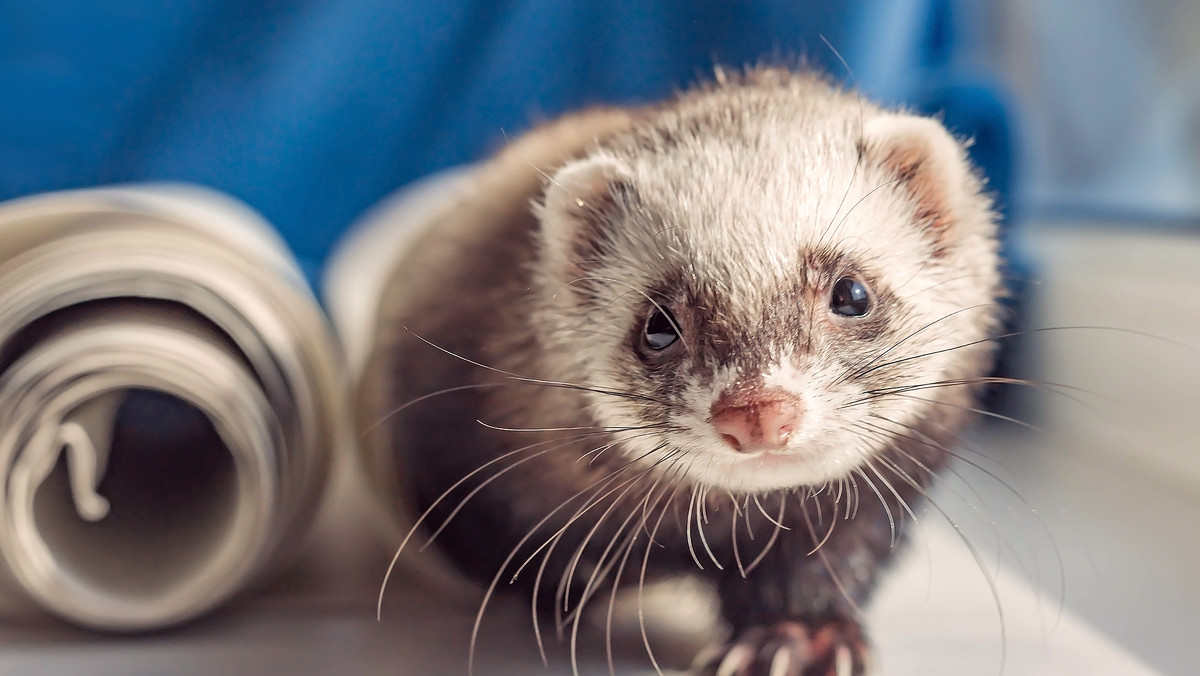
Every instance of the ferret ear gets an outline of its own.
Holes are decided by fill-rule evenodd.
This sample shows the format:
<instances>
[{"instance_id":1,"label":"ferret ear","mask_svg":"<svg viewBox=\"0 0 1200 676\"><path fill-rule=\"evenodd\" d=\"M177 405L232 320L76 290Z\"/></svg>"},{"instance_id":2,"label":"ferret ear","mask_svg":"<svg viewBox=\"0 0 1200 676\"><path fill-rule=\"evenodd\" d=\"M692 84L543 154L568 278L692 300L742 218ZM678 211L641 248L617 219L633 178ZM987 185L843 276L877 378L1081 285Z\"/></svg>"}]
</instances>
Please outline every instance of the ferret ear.
<instances>
[{"instance_id":1,"label":"ferret ear","mask_svg":"<svg viewBox=\"0 0 1200 676\"><path fill-rule=\"evenodd\" d=\"M978 182L970 170L964 147L940 123L932 119L908 115L889 115L869 120L864 126L861 152L895 179L914 201L916 221L936 242L935 253L939 255L962 233L957 232L962 216L968 213L969 202L978 192Z\"/></svg>"},{"instance_id":2,"label":"ferret ear","mask_svg":"<svg viewBox=\"0 0 1200 676\"><path fill-rule=\"evenodd\" d=\"M562 270L564 275L574 278L585 276L594 263L606 251L611 225L619 209L631 190L631 181L628 172L612 158L593 157L570 163L559 170L550 178L543 204L538 207L543 255L551 265Z\"/></svg>"}]
</instances>

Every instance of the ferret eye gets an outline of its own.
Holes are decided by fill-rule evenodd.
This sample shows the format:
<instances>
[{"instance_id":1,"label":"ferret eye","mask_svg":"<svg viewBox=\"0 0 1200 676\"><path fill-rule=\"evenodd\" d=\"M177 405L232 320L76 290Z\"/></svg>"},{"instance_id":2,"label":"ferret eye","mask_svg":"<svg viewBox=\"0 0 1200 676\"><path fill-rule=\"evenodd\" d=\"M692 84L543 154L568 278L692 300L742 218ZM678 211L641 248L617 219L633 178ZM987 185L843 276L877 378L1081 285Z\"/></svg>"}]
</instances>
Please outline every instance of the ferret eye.
<instances>
[{"instance_id":1,"label":"ferret eye","mask_svg":"<svg viewBox=\"0 0 1200 676\"><path fill-rule=\"evenodd\" d=\"M842 277L834 285L830 300L830 308L834 313L848 317L860 317L866 314L870 308L870 299L866 286L858 280L851 277Z\"/></svg>"},{"instance_id":2,"label":"ferret eye","mask_svg":"<svg viewBox=\"0 0 1200 676\"><path fill-rule=\"evenodd\" d=\"M644 328L643 339L645 346L652 350L659 351L666 349L679 339L678 324L672 314L664 308L655 307L648 317Z\"/></svg>"}]
</instances>

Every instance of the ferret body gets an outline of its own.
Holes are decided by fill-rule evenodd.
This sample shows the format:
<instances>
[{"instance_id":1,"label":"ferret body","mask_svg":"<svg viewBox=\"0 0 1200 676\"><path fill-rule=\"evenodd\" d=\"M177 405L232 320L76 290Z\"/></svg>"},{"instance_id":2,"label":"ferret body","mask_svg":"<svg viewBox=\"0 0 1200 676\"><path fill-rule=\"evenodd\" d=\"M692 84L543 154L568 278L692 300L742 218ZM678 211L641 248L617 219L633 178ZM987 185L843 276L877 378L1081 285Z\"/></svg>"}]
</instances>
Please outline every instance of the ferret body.
<instances>
[{"instance_id":1,"label":"ferret body","mask_svg":"<svg viewBox=\"0 0 1200 676\"><path fill-rule=\"evenodd\" d=\"M730 74L655 107L584 111L536 129L478 168L469 193L446 209L396 266L380 308L383 337L368 369L359 417L373 432L394 472L376 473L400 507L422 515L421 532L464 572L495 588L519 587L560 624L570 625L585 602L608 603L611 588L669 574L700 574L716 585L731 638L696 658L700 674L863 674L870 656L858 613L895 546L907 513L947 458L989 370L1000 287L994 216L960 144L934 120L883 110L810 74L758 69Z\"/></svg>"}]
</instances>

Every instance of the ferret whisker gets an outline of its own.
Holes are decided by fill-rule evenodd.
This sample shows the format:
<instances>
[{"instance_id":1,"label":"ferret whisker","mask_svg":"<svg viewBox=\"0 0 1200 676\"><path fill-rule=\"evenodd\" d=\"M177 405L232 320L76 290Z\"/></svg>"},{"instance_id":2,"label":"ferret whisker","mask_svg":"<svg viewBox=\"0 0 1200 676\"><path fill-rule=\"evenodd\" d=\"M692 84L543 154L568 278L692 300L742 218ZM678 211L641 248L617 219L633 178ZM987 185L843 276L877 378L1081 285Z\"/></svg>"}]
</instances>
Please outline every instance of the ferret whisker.
<instances>
[{"instance_id":1,"label":"ferret whisker","mask_svg":"<svg viewBox=\"0 0 1200 676\"><path fill-rule=\"evenodd\" d=\"M894 548L897 540L897 530L896 521L888 503L878 488L861 467L855 469L854 473L858 475L868 486L878 499L885 512L889 525L891 540L891 547Z\"/></svg>"},{"instance_id":2,"label":"ferret whisker","mask_svg":"<svg viewBox=\"0 0 1200 676\"><path fill-rule=\"evenodd\" d=\"M852 473L839 480L839 485L843 493L844 491L846 508L843 519L848 520L853 520L857 504L857 494L856 485ZM841 502L841 493L839 493L838 501Z\"/></svg>"},{"instance_id":3,"label":"ferret whisker","mask_svg":"<svg viewBox=\"0 0 1200 676\"><path fill-rule=\"evenodd\" d=\"M864 371L852 373L850 377L861 377L872 371L897 364L993 342L1014 338L1039 334L1066 331L1096 331L1117 333L1158 340L1170 345L1190 351L1197 351L1196 347L1179 341L1139 330L1120 327L1093 325L1072 325L1064 326L1044 327L1011 331L948 347L890 361ZM1102 396L1093 391L1060 383L1047 383L1059 388L1081 392L1097 396ZM987 307L986 304L972 307Z\"/></svg>"},{"instance_id":4,"label":"ferret whisker","mask_svg":"<svg viewBox=\"0 0 1200 676\"><path fill-rule=\"evenodd\" d=\"M714 552L708 542L705 533L705 529L699 527L699 520L697 530L703 548L706 552L713 563L717 570L723 571L724 567L717 559ZM703 517L703 521L706 526L709 523L705 505L707 501L707 487L705 487L697 504L697 518Z\"/></svg>"},{"instance_id":5,"label":"ferret whisker","mask_svg":"<svg viewBox=\"0 0 1200 676\"><path fill-rule=\"evenodd\" d=\"M990 517L988 503L971 484L966 484L976 498L978 502L972 502L951 486L947 489L973 512L990 525L992 533L996 538L996 556L995 569L1000 570L1002 553L1005 548L1013 553L1014 559L1028 578L1036 580L1037 576L1027 569L1014 548L997 528L995 519ZM912 485L916 480L901 467L899 462L887 457L880 457L880 461L893 473L905 480L908 485ZM966 483L961 474L948 467L949 471ZM901 455L911 458L911 455L900 451Z\"/></svg>"},{"instance_id":6,"label":"ferret whisker","mask_svg":"<svg viewBox=\"0 0 1200 676\"><path fill-rule=\"evenodd\" d=\"M751 514L749 508L749 504L751 495L746 495L743 499L742 511L745 527L749 539L752 543L755 539L750 518Z\"/></svg>"},{"instance_id":7,"label":"ferret whisker","mask_svg":"<svg viewBox=\"0 0 1200 676\"><path fill-rule=\"evenodd\" d=\"M485 592L474 621L469 642L468 665L468 674L473 676L477 642L485 611L503 576L505 571L511 564L521 550L534 536L538 531L566 506L593 488L595 484L591 484L587 489L579 491L550 511L531 527L526 533L512 548L497 570ZM633 460L618 469L617 473L626 471L637 460Z\"/></svg>"},{"instance_id":8,"label":"ferret whisker","mask_svg":"<svg viewBox=\"0 0 1200 676\"><path fill-rule=\"evenodd\" d=\"M917 400L926 403L948 407L969 412L993 419L1004 421L1041 434L1051 434L1046 429L1011 416L990 411L979 407L967 406L950 402L942 401L900 393L888 393L888 396Z\"/></svg>"},{"instance_id":9,"label":"ferret whisker","mask_svg":"<svg viewBox=\"0 0 1200 676\"><path fill-rule=\"evenodd\" d=\"M669 460L671 461L661 473L661 477L668 477L672 480L678 478L682 469L681 462L687 457L687 452L684 448L678 447L673 449L654 463L655 467ZM642 513L643 517L640 527L645 531L647 521L649 517L647 504L644 500L642 503ZM648 539L648 546L656 544L652 535L648 532L646 532Z\"/></svg>"},{"instance_id":10,"label":"ferret whisker","mask_svg":"<svg viewBox=\"0 0 1200 676\"><path fill-rule=\"evenodd\" d=\"M417 339L429 346L451 357L485 370L506 376L517 382L579 391L583 391L641 401L646 401L664 406L669 404L648 396L632 392L627 392L591 387L568 382L541 379L528 377L499 368L487 365L454 352L432 342L404 326L403 328Z\"/></svg>"},{"instance_id":11,"label":"ferret whisker","mask_svg":"<svg viewBox=\"0 0 1200 676\"><path fill-rule=\"evenodd\" d=\"M651 403L666 407L667 403L646 395L623 391L606 389L564 382L551 381L520 377L514 377L514 380L524 383L548 387L593 393L618 398Z\"/></svg>"},{"instance_id":12,"label":"ferret whisker","mask_svg":"<svg viewBox=\"0 0 1200 676\"><path fill-rule=\"evenodd\" d=\"M546 566L553 550L561 536L572 523L595 504L597 495L634 465L634 460L592 483L588 487L565 500L555 511L576 500L590 490L592 494L568 521L567 525L563 527L540 546L525 560L513 575L510 584L514 582L525 567L545 546L550 545L535 576L532 597L532 621L540 655L544 663L547 663L538 617L537 605L539 597L539 591ZM530 530L527 537L532 537L534 531ZM626 482L634 481L637 477ZM614 491L620 489L619 485Z\"/></svg>"},{"instance_id":13,"label":"ferret whisker","mask_svg":"<svg viewBox=\"0 0 1200 676\"><path fill-rule=\"evenodd\" d=\"M781 531L790 529L783 525L788 500L786 496L780 496L780 507L778 517L772 518L763 512L764 517L769 521L774 524L771 535L757 556L746 568L747 575L753 571L762 562L778 540Z\"/></svg>"},{"instance_id":14,"label":"ferret whisker","mask_svg":"<svg viewBox=\"0 0 1200 676\"><path fill-rule=\"evenodd\" d=\"M824 517L822 511L822 506L820 501L815 499L817 497L824 491L825 485L818 487L809 489L809 497L813 498L813 501L816 508L816 512L817 524L824 524Z\"/></svg>"},{"instance_id":15,"label":"ferret whisker","mask_svg":"<svg viewBox=\"0 0 1200 676\"><path fill-rule=\"evenodd\" d=\"M730 527L731 547L736 568L742 579L746 579L746 571L743 565L739 548L739 544L737 535L739 518L736 509L736 503L734 503L735 507L735 511L730 518Z\"/></svg>"},{"instance_id":16,"label":"ferret whisker","mask_svg":"<svg viewBox=\"0 0 1200 676\"><path fill-rule=\"evenodd\" d=\"M614 556L610 562L608 556L618 544L622 534L628 526L629 530L626 540L619 543L623 547L633 547L640 534L640 528L634 521L638 514L638 509L630 510L625 519L618 527L616 533L602 552L582 590L574 609L563 620L572 624L569 643L573 673L578 676L578 635L584 608L598 589L599 582L604 579L619 560ZM661 478L654 481L645 497L647 499L660 483ZM587 546L585 541L580 547Z\"/></svg>"},{"instance_id":17,"label":"ferret whisker","mask_svg":"<svg viewBox=\"0 0 1200 676\"><path fill-rule=\"evenodd\" d=\"M669 231L674 230L678 230L682 229L681 226L669 226L660 229L652 234L652 239L657 240L660 236Z\"/></svg>"},{"instance_id":18,"label":"ferret whisker","mask_svg":"<svg viewBox=\"0 0 1200 676\"><path fill-rule=\"evenodd\" d=\"M494 383L479 383L445 388L415 398L391 410L382 416L375 422L363 429L358 438L363 438L400 413L413 406L436 397L461 391L480 389L487 389L506 386L517 386L517 383L501 382Z\"/></svg>"},{"instance_id":19,"label":"ferret whisker","mask_svg":"<svg viewBox=\"0 0 1200 676\"><path fill-rule=\"evenodd\" d=\"M881 474L879 470L875 465L875 460L887 462L887 459L883 456L878 456L864 464L872 472L897 500L904 513L907 513L914 523L919 522L918 518L908 503L899 493L889 480ZM893 471L905 475L903 476L910 481L914 481L900 468L896 467L892 467Z\"/></svg>"},{"instance_id":20,"label":"ferret whisker","mask_svg":"<svg viewBox=\"0 0 1200 676\"><path fill-rule=\"evenodd\" d=\"M995 537L996 553L995 569L1000 570L1002 552L1006 549L1012 553L1014 558L1028 579L1037 580L1037 575L1026 567L1015 549L1002 534L990 512L986 499L959 473L949 466L946 469L959 479L971 492L975 499L970 501L956 489L944 482L941 484L972 511L992 527L992 531ZM884 463L892 472L903 476L910 485L915 481L899 464L896 460L885 457L879 457L880 461ZM908 459L912 460L912 455L899 448L894 449Z\"/></svg>"},{"instance_id":21,"label":"ferret whisker","mask_svg":"<svg viewBox=\"0 0 1200 676\"><path fill-rule=\"evenodd\" d=\"M987 584L995 605L1000 629L1002 647L999 673L1003 673L1007 659L1007 631L1005 617L999 592L994 573L989 572L982 554L967 536L961 525L946 512L918 482L913 481L900 473L896 474L922 496L929 505L937 512L955 532L957 536L974 560Z\"/></svg>"},{"instance_id":22,"label":"ferret whisker","mask_svg":"<svg viewBox=\"0 0 1200 676\"><path fill-rule=\"evenodd\" d=\"M884 440L892 438L904 438L948 456L958 458L959 456L946 444L933 438L928 434L917 427L891 419L877 413L871 412L868 416L899 427L906 431L899 431L864 421L857 424L862 428L870 429L877 434L877 438ZM895 447L895 451L900 453L910 462L932 479L940 480L939 474L914 455L901 447ZM982 496L971 487L977 499L982 500ZM956 474L951 466L945 468ZM963 443L962 439L956 439L956 443Z\"/></svg>"},{"instance_id":23,"label":"ferret whisker","mask_svg":"<svg viewBox=\"0 0 1200 676\"><path fill-rule=\"evenodd\" d=\"M861 397L840 406L843 408L847 408L898 394L905 394L911 392L956 387L966 387L987 384L990 380L985 376L984 378L957 379L949 379L941 381L908 383L900 385L882 387L863 391Z\"/></svg>"},{"instance_id":24,"label":"ferret whisker","mask_svg":"<svg viewBox=\"0 0 1200 676\"><path fill-rule=\"evenodd\" d=\"M842 55L832 44L823 33L817 36L822 41L835 57L846 71L850 78L851 82L857 81L853 70ZM861 126L863 108L861 94L855 93L859 105L860 139L862 135L862 124Z\"/></svg>"},{"instance_id":25,"label":"ferret whisker","mask_svg":"<svg viewBox=\"0 0 1200 676\"><path fill-rule=\"evenodd\" d=\"M859 137L856 143L858 150L849 180L836 208L828 223L822 231L817 241L818 245L824 244L825 238L831 231L854 185L860 171L865 153L863 151L864 125L862 101L860 97L858 101L859 113Z\"/></svg>"},{"instance_id":26,"label":"ferret whisker","mask_svg":"<svg viewBox=\"0 0 1200 676\"><path fill-rule=\"evenodd\" d=\"M685 536L689 552L698 569L705 570L698 556L694 546L691 527L693 520L693 515L698 512L698 507L694 513L699 490L699 486L693 486L689 498L687 512L684 525L685 531ZM700 527L698 516L696 517L696 527L698 531Z\"/></svg>"},{"instance_id":27,"label":"ferret whisker","mask_svg":"<svg viewBox=\"0 0 1200 676\"><path fill-rule=\"evenodd\" d=\"M848 371L838 382L843 383L851 379L858 379L875 370L872 365L911 339L925 331L957 315L974 310L991 307L994 303L984 303L961 308L940 317L916 329L877 354L861 366L856 366ZM990 341L986 339L967 344L976 344ZM959 349L963 346L954 349Z\"/></svg>"},{"instance_id":28,"label":"ferret whisker","mask_svg":"<svg viewBox=\"0 0 1200 676\"><path fill-rule=\"evenodd\" d=\"M629 491L627 490L614 500L613 504L600 518L577 548L559 584L555 597L562 600L561 611L566 612L570 610L569 596L570 592L569 584L574 577L574 573L588 543L595 534L600 525L606 520L610 512L617 506ZM639 482L660 465L680 453L677 449L665 455L635 477L635 482ZM563 617L559 614L559 605L556 604L557 625L561 634L565 622L570 622L570 615ZM600 570L612 546L611 542L594 566L594 570ZM613 537L613 541L638 512L636 506ZM643 505L658 484L666 475L662 474L657 477L650 490L646 492ZM576 609L581 608L589 595L590 583L584 589L585 596L576 605ZM660 447L650 453L661 449Z\"/></svg>"},{"instance_id":29,"label":"ferret whisker","mask_svg":"<svg viewBox=\"0 0 1200 676\"><path fill-rule=\"evenodd\" d=\"M609 600L606 616L606 658L609 670L611 676L615 676L615 672L612 648L612 622L616 598L620 588L620 582L624 575L624 571L633 552L636 539L631 539L625 548L619 565L614 575ZM643 522L633 531L636 533L644 528L647 513L643 510ZM673 503L674 493L672 493L672 497L664 506L664 512ZM650 539L653 540L653 534L650 534ZM668 484L674 483L672 479Z\"/></svg>"},{"instance_id":30,"label":"ferret whisker","mask_svg":"<svg viewBox=\"0 0 1200 676\"><path fill-rule=\"evenodd\" d=\"M981 377L956 378L883 387L864 391L868 399L899 392L906 392L944 387L954 387L992 384L1022 386L1057 395L1076 403L1094 413L1099 414L1098 410L1088 402L1070 392L1072 390L1107 399L1104 395L1084 389L1050 381L998 376L985 376Z\"/></svg>"},{"instance_id":31,"label":"ferret whisker","mask_svg":"<svg viewBox=\"0 0 1200 676\"><path fill-rule=\"evenodd\" d=\"M862 430L864 434L881 441L885 441L895 438L903 438L945 454L952 454L950 448L920 431L919 428L899 422L870 411L867 416L898 426L912 432L912 434L902 431L893 430L865 421L860 421L855 424L856 428ZM920 460L910 453L900 448L895 449L904 455L907 459L933 479L938 479L937 473Z\"/></svg>"},{"instance_id":32,"label":"ferret whisker","mask_svg":"<svg viewBox=\"0 0 1200 676\"><path fill-rule=\"evenodd\" d=\"M987 279L991 277L992 271L985 271L981 272L973 272L940 279L935 283L928 286L912 292L912 297L919 296L936 290L948 283L969 280ZM1001 302L995 302L988 305L997 308L1008 311L1010 307ZM925 265L923 262L921 269L924 269Z\"/></svg>"},{"instance_id":33,"label":"ferret whisker","mask_svg":"<svg viewBox=\"0 0 1200 676\"><path fill-rule=\"evenodd\" d=\"M616 598L621 587L620 582L624 575L625 568L634 550L636 539L631 539L624 548L620 563L614 575L607 608L605 629L605 640L606 658L610 676L615 676L615 671L612 644L612 627ZM634 530L635 535L640 530L640 526Z\"/></svg>"},{"instance_id":34,"label":"ferret whisker","mask_svg":"<svg viewBox=\"0 0 1200 676\"><path fill-rule=\"evenodd\" d=\"M858 199L846 212L833 230L833 232L837 232L844 225L856 208L863 204L869 198L877 192L888 187L902 183L902 178L894 178L877 185L869 190Z\"/></svg>"},{"instance_id":35,"label":"ferret whisker","mask_svg":"<svg viewBox=\"0 0 1200 676\"><path fill-rule=\"evenodd\" d=\"M853 474L851 474L846 476L846 481L848 481L851 487L852 502L853 506L848 515L847 519L853 519L856 517L861 501L861 497L858 484Z\"/></svg>"},{"instance_id":36,"label":"ferret whisker","mask_svg":"<svg viewBox=\"0 0 1200 676\"><path fill-rule=\"evenodd\" d=\"M750 521L750 495L747 495L742 498L742 521L746 528L746 537L750 538L750 542L754 542L754 527L751 526Z\"/></svg>"},{"instance_id":37,"label":"ferret whisker","mask_svg":"<svg viewBox=\"0 0 1200 676\"><path fill-rule=\"evenodd\" d=\"M757 494L753 494L752 497L760 512L766 520L770 522L778 528L785 530L792 530L779 521L778 521L771 517L765 510L761 503ZM781 503L786 503L786 498L781 496Z\"/></svg>"},{"instance_id":38,"label":"ferret whisker","mask_svg":"<svg viewBox=\"0 0 1200 676\"><path fill-rule=\"evenodd\" d=\"M864 391L859 398L841 405L840 408L849 408L892 396L920 391L957 387L961 388L986 384L993 381L1006 385L1012 379L989 377L980 377L978 378L948 379L941 381L909 383L901 385L882 387Z\"/></svg>"},{"instance_id":39,"label":"ferret whisker","mask_svg":"<svg viewBox=\"0 0 1200 676\"><path fill-rule=\"evenodd\" d=\"M621 478L623 471L606 477L600 481L592 484L589 488L595 489L564 525L555 530L543 543L533 550L513 573L510 579L510 584L514 583L526 567L544 551L541 563L546 564L549 560L553 551L565 533L580 518L594 507L617 492L622 492L601 515L583 543L584 546L590 537L600 526L611 511L617 507L621 498L635 487L638 481L645 473L641 472L609 488L611 484ZM569 602L563 596L564 586L560 584L555 598L561 598L565 607ZM534 589L540 588L540 574L545 565L539 567L539 579L535 581ZM573 576L570 571L564 576L568 579ZM582 554L581 548L576 554ZM573 565L568 570L573 570Z\"/></svg>"},{"instance_id":40,"label":"ferret whisker","mask_svg":"<svg viewBox=\"0 0 1200 676\"><path fill-rule=\"evenodd\" d=\"M963 459L961 455L956 453L944 444L932 438L920 429L872 412L871 417L911 431L911 434L866 422L857 423L856 427L863 430L865 435L884 441L894 438L903 438L924 446L947 456L962 460L974 466L978 465ZM964 476L949 465L944 468L955 476L970 490L975 500L967 500L954 491L970 508L994 526L994 521L980 510L977 505L986 505L986 499ZM932 479L941 481L941 477L912 453L899 446L890 449L902 456ZM881 456L881 460L895 464L894 471L905 471L885 456ZM989 472L984 468L980 468L1001 484L1006 483L993 473ZM1009 490L1015 491L1010 485Z\"/></svg>"},{"instance_id":41,"label":"ferret whisker","mask_svg":"<svg viewBox=\"0 0 1200 676\"><path fill-rule=\"evenodd\" d=\"M832 505L832 514L831 514L829 530L826 536L827 539L832 536L838 522L840 511L842 507L841 502L835 499Z\"/></svg>"},{"instance_id":42,"label":"ferret whisker","mask_svg":"<svg viewBox=\"0 0 1200 676\"><path fill-rule=\"evenodd\" d=\"M487 462L461 478L444 491L430 505L416 520L398 547L389 564L382 581L377 603L377 621L381 620L383 597L387 585L402 553L408 544L437 506L442 502L453 492L472 478L489 467L517 455L538 447L557 442L562 440L548 440L528 445L503 454ZM512 466L553 451L558 446L549 446L526 458L518 459ZM593 435L579 435L575 440L585 438Z\"/></svg>"},{"instance_id":43,"label":"ferret whisker","mask_svg":"<svg viewBox=\"0 0 1200 676\"><path fill-rule=\"evenodd\" d=\"M601 459L605 452L618 445L623 441L629 441L635 439L648 437L656 435L656 429L652 431L630 437L623 440L614 439L607 443L599 446L581 454L579 458L574 462L578 463L587 460L587 465L592 466ZM643 454L640 458L648 457L649 454Z\"/></svg>"},{"instance_id":44,"label":"ferret whisker","mask_svg":"<svg viewBox=\"0 0 1200 676\"><path fill-rule=\"evenodd\" d=\"M585 605L599 589L600 584L613 570L618 563L616 553L610 560L608 556L612 548L611 542L596 563L595 569L587 583L579 601L572 613L573 618L567 618L573 623L571 640L573 660L582 611ZM642 506L640 510L636 507L631 510L626 520L618 529L618 536L640 511L642 519L632 527L625 543L615 551L631 551L646 526L645 521L648 517L647 507L653 498L655 506L666 494L666 489L672 485L672 481L662 482L669 477L662 475L657 478L647 490L640 502ZM624 567L623 563L613 579L613 588L617 588ZM655 493L660 485L664 485L664 490L655 497ZM647 532L651 541L646 543L648 548L652 545L653 535ZM627 559L626 555L621 557L622 562Z\"/></svg>"},{"instance_id":45,"label":"ferret whisker","mask_svg":"<svg viewBox=\"0 0 1200 676\"><path fill-rule=\"evenodd\" d=\"M806 556L810 556L820 550L832 536L838 521L838 513L839 503L835 502L833 506L833 512L829 527L823 537L815 543L811 550L807 552ZM818 518L818 524L821 523L819 516Z\"/></svg>"},{"instance_id":46,"label":"ferret whisker","mask_svg":"<svg viewBox=\"0 0 1200 676\"><path fill-rule=\"evenodd\" d=\"M824 549L819 547L812 552L820 558L823 566L836 588L856 615L861 615L862 611L859 605L855 600L829 560ZM801 513L809 534L813 541L818 540L811 518L808 513L805 502L801 502Z\"/></svg>"},{"instance_id":47,"label":"ferret whisker","mask_svg":"<svg viewBox=\"0 0 1200 676\"><path fill-rule=\"evenodd\" d=\"M872 372L909 362L984 344L992 343L1003 338L1003 336L990 336L945 348L927 351L917 355L907 356L881 363L875 363L881 358L896 348L907 339L913 337L920 331L928 328L948 318L953 315L947 315L925 326L879 353L861 366L856 366L849 370L842 382L852 379L862 378ZM964 308L961 312L971 308Z\"/></svg>"},{"instance_id":48,"label":"ferret whisker","mask_svg":"<svg viewBox=\"0 0 1200 676\"><path fill-rule=\"evenodd\" d=\"M526 164L542 177L547 183L558 186L562 185L550 174L541 168L531 162L526 162Z\"/></svg>"},{"instance_id":49,"label":"ferret whisker","mask_svg":"<svg viewBox=\"0 0 1200 676\"><path fill-rule=\"evenodd\" d=\"M658 675L662 676L663 672L651 647L645 623L644 604L644 589L650 554L654 548L647 545L644 553L638 581L638 595L637 600L639 628L647 656ZM650 540L654 539L664 519L669 507L680 487L676 485L672 491L671 496L660 513L654 527L651 531Z\"/></svg>"},{"instance_id":50,"label":"ferret whisker","mask_svg":"<svg viewBox=\"0 0 1200 676\"><path fill-rule=\"evenodd\" d=\"M564 527L548 540L549 545L536 572L531 593L531 617L538 650L544 666L548 666L539 618L539 610L540 590L546 569L551 559L554 550L565 532ZM601 481L592 494L568 521L568 526L586 510L593 502L597 493L619 478L620 473ZM526 561L522 563L522 568L529 563L541 548L540 546ZM520 568L509 583L515 582L517 576L520 572ZM557 616L557 601L555 605Z\"/></svg>"},{"instance_id":51,"label":"ferret whisker","mask_svg":"<svg viewBox=\"0 0 1200 676\"><path fill-rule=\"evenodd\" d=\"M422 545L422 550L426 548L434 541L470 500L488 485L497 479L526 461L543 454L539 452L537 455L522 459L501 470L472 489L457 505ZM569 438L549 441L560 441L563 443L545 448L546 452L565 447L580 440L580 437L567 437ZM616 471L623 471L624 467Z\"/></svg>"},{"instance_id":52,"label":"ferret whisker","mask_svg":"<svg viewBox=\"0 0 1200 676\"><path fill-rule=\"evenodd\" d=\"M603 497L597 499L596 495L605 489L608 485L617 480L623 472L611 475L605 480L592 484L598 487L579 509L568 519L568 523L557 531L542 547L549 543L535 577L532 597L534 605L533 614L535 629L540 645L540 624L537 617L537 600L541 597L539 592L546 568L550 561L553 551L568 528ZM557 630L560 640L565 623L562 617L563 610L557 601L564 598L567 582L561 577L555 593L555 601L554 605ZM643 470L631 480L618 486L615 490L619 490L621 486L635 482L646 474ZM522 566L526 565L537 554L536 550ZM623 469L627 469L633 465L628 465ZM610 491L605 497L614 491ZM581 548L576 552L582 552Z\"/></svg>"},{"instance_id":53,"label":"ferret whisker","mask_svg":"<svg viewBox=\"0 0 1200 676\"><path fill-rule=\"evenodd\" d=\"M733 520L735 521L743 515L741 508L737 501L737 497L732 490L726 490L725 493L731 505L733 512Z\"/></svg>"},{"instance_id":54,"label":"ferret whisker","mask_svg":"<svg viewBox=\"0 0 1200 676\"><path fill-rule=\"evenodd\" d=\"M657 423L638 425L616 426L575 426L553 427L509 427L494 425L482 420L477 419L475 422L486 428L498 431L522 433L536 432L592 431L605 433L669 429L669 425L665 423Z\"/></svg>"},{"instance_id":55,"label":"ferret whisker","mask_svg":"<svg viewBox=\"0 0 1200 676\"><path fill-rule=\"evenodd\" d=\"M469 643L468 662L468 676L474 675L475 653L483 617L492 597L505 570L520 549L539 528L552 518L556 511L570 502L565 500L560 506L543 517L512 550L502 564L486 590L475 618Z\"/></svg>"},{"instance_id":56,"label":"ferret whisker","mask_svg":"<svg viewBox=\"0 0 1200 676\"><path fill-rule=\"evenodd\" d=\"M1034 505L1009 482L994 471L981 463L939 444L931 444L929 439L925 444L934 448L980 472L1000 486L1019 501L1024 508L1036 521L1049 542L1056 562L1059 592L1057 606L1056 627L1065 607L1066 583L1065 563L1056 539L1048 524ZM980 504L984 503L983 498L968 479L951 466L946 467L970 490ZM892 424L908 429L924 438L928 439L928 435L914 427L876 414L870 414L874 417ZM937 475L908 452L897 446L896 450L932 476ZM994 527L998 539L1011 551L1020 565L1025 568L1014 546ZM982 456L981 452L974 448L964 440L958 439L958 446ZM1026 570L1027 576L1036 581L1040 579L1040 575ZM916 437L908 436L913 440L921 443ZM985 520L994 523L984 515Z\"/></svg>"},{"instance_id":57,"label":"ferret whisker","mask_svg":"<svg viewBox=\"0 0 1200 676\"><path fill-rule=\"evenodd\" d=\"M592 490L592 494L572 517L529 555L513 574L512 581L516 580L525 567L546 547L550 546L584 514L599 502L626 486L631 486L642 477L652 471L653 467L640 468L639 472L602 495L598 495L626 472L637 467L637 463L653 454L658 447L626 462L615 470L591 483L584 489L569 498L567 503ZM607 447L622 441L626 441L646 435L634 435L628 438L614 441L602 447Z\"/></svg>"},{"instance_id":58,"label":"ferret whisker","mask_svg":"<svg viewBox=\"0 0 1200 676\"><path fill-rule=\"evenodd\" d=\"M638 483L644 477L650 474L651 468L647 468L635 475L632 481L612 502L601 514L576 548L563 575L559 588L562 609L565 613L570 610L570 584L574 577L579 563L588 545L591 540L614 510L621 505L621 501ZM636 510L631 510L626 522L631 521L636 514ZM595 566L594 570L598 570L603 558ZM612 492L598 499L603 500ZM564 530L572 524L568 523ZM623 530L623 526L618 531Z\"/></svg>"}]
</instances>

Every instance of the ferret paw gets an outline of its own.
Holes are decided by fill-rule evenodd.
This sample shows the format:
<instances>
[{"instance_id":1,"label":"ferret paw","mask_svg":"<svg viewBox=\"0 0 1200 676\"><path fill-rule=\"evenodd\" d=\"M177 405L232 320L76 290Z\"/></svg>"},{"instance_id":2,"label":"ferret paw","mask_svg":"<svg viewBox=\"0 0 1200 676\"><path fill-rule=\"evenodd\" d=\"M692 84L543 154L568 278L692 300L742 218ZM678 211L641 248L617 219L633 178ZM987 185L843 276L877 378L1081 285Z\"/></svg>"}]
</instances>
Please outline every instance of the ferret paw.
<instances>
[{"instance_id":1,"label":"ferret paw","mask_svg":"<svg viewBox=\"0 0 1200 676\"><path fill-rule=\"evenodd\" d=\"M837 621L814 625L796 620L778 622L773 625L751 627L729 641L704 652L697 657L693 672L697 676L863 676L868 670L868 649L861 629L853 622Z\"/></svg>"}]
</instances>

